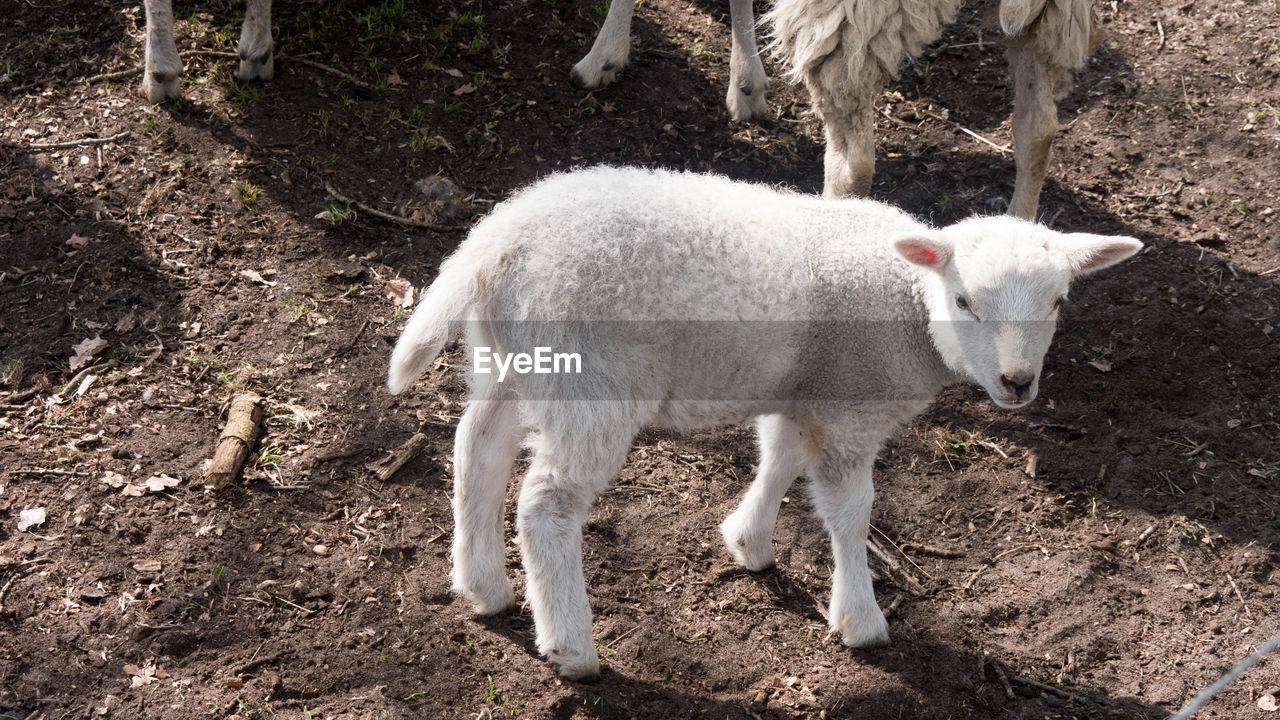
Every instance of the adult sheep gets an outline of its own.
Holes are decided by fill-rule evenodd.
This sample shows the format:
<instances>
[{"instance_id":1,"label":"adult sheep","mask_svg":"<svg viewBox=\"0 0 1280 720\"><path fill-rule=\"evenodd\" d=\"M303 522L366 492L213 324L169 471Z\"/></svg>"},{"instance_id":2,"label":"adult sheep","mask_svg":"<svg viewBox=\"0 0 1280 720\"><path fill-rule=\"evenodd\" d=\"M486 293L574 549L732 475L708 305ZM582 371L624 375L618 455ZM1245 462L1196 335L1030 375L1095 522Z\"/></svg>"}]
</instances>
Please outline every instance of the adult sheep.
<instances>
[{"instance_id":1,"label":"adult sheep","mask_svg":"<svg viewBox=\"0 0 1280 720\"><path fill-rule=\"evenodd\" d=\"M814 107L825 124L824 194L837 197L864 196L870 191L874 168L874 101L888 80L897 77L904 55L914 56L940 37L943 27L955 19L962 0L778 0L765 22L772 27L775 47L789 68L788 79L806 84ZM1057 128L1056 98L1070 88L1070 77L1094 49L1098 38L1093 31L1091 0L999 0L999 25L1004 34L1014 92L1013 136L1017 175L1008 213L1026 219L1034 218ZM731 0L732 41L727 106L735 120L758 120L768 115L764 100L766 78L756 50L751 0ZM589 54L573 67L572 76L576 84L593 89L607 86L629 61L629 32L634 0L615 0Z\"/></svg>"}]
</instances>

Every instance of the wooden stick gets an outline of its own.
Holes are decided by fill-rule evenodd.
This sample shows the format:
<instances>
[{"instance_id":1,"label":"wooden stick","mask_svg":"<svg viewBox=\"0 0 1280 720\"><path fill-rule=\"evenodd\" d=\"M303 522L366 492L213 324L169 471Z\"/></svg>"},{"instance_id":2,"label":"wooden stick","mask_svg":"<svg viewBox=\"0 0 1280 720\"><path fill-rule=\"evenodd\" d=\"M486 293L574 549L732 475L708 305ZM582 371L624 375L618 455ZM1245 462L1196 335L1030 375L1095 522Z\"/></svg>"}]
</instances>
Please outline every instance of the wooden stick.
<instances>
[{"instance_id":1,"label":"wooden stick","mask_svg":"<svg viewBox=\"0 0 1280 720\"><path fill-rule=\"evenodd\" d=\"M260 427L264 418L263 399L255 393L247 392L236 396L232 401L227 422L221 434L213 460L206 475L205 484L217 491L233 480L238 474L244 461L257 439Z\"/></svg>"},{"instance_id":2,"label":"wooden stick","mask_svg":"<svg viewBox=\"0 0 1280 720\"><path fill-rule=\"evenodd\" d=\"M18 146L24 149L41 151L48 150L65 149L75 147L101 145L117 141L127 137L131 134L126 130L107 137L99 138L86 138L54 143L38 143L22 144Z\"/></svg>"},{"instance_id":3,"label":"wooden stick","mask_svg":"<svg viewBox=\"0 0 1280 720\"><path fill-rule=\"evenodd\" d=\"M386 481L418 454L429 444L429 439L424 433L416 433L383 461L367 466L382 482Z\"/></svg>"},{"instance_id":4,"label":"wooden stick","mask_svg":"<svg viewBox=\"0 0 1280 720\"><path fill-rule=\"evenodd\" d=\"M381 211L351 198L340 193L326 181L324 186L327 193L339 201L356 207L361 211L391 222L407 226L443 231L467 230L467 225L452 225L429 223L402 217Z\"/></svg>"},{"instance_id":5,"label":"wooden stick","mask_svg":"<svg viewBox=\"0 0 1280 720\"><path fill-rule=\"evenodd\" d=\"M376 91L374 86L356 79L352 74L312 60L280 54L276 54L273 58L277 61L297 63L311 67L345 78L350 84L370 92ZM123 70L115 71L92 76L83 81L88 84L126 77L142 72L142 68L131 68ZM180 57L207 57L239 59L238 53L225 51L201 50L189 50L179 53Z\"/></svg>"},{"instance_id":6,"label":"wooden stick","mask_svg":"<svg viewBox=\"0 0 1280 720\"><path fill-rule=\"evenodd\" d=\"M867 547L873 555L882 561L891 572L897 575L904 581L907 591L913 595L918 596L926 594L923 584L883 550L872 536L868 536L866 542Z\"/></svg>"}]
</instances>

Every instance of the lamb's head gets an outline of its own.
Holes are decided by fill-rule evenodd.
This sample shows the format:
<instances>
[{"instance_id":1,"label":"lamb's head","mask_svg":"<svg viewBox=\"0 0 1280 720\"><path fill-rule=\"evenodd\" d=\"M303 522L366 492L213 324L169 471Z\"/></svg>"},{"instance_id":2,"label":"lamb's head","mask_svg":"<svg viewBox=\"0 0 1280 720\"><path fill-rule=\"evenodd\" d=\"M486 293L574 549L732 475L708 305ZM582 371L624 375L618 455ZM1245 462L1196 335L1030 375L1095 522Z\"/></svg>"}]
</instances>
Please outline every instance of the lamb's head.
<instances>
[{"instance_id":1,"label":"lamb's head","mask_svg":"<svg viewBox=\"0 0 1280 720\"><path fill-rule=\"evenodd\" d=\"M926 230L902 235L894 240L895 249L907 261L931 271L925 274L933 340L947 365L981 385L997 405L1010 409L1023 407L1036 398L1043 361L1055 330L1059 310L1073 278L1113 265L1135 254L1143 244L1134 238L1058 232L1030 222L1006 216L972 218L939 230Z\"/></svg>"}]
</instances>

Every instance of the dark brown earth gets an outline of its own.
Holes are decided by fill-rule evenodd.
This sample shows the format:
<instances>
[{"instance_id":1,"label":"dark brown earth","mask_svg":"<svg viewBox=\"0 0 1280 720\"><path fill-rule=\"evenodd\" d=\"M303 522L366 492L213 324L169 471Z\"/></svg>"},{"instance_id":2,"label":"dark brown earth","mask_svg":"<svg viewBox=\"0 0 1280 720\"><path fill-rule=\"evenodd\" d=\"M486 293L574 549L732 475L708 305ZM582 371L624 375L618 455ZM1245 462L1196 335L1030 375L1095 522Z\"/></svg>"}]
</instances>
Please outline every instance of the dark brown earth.
<instances>
[{"instance_id":1,"label":"dark brown earth","mask_svg":"<svg viewBox=\"0 0 1280 720\"><path fill-rule=\"evenodd\" d=\"M571 88L567 70L590 44L605 6L581 0L412 4L283 0L275 9L280 50L350 73L373 88L282 58L272 84L237 86L229 57L189 56L185 100L151 108L138 98L141 8L129 2L0 2L0 347L0 719L268 717L1160 718L1176 708L1278 630L1280 271L1280 6L1273 2L1102 3L1097 10L1109 38L1067 99L1041 213L1057 229L1136 234L1150 247L1122 268L1080 284L1047 365L1041 400L1028 412L1004 414L972 388L951 389L881 455L874 537L924 589L913 593L904 575L873 562L894 638L886 648L853 652L829 637L820 609L829 594L830 549L799 485L780 515L778 569L756 575L735 568L715 531L752 475L751 435L737 428L688 437L647 432L587 525L584 557L605 673L597 684L562 683L534 652L527 610L479 620L449 590L451 433L465 396L458 372L437 364L413 396L389 398L381 384L403 312L388 295L398 277L422 287L474 218L515 188L557 169L604 162L696 169L816 191L821 185L821 133L801 91L773 83L774 120L763 127L731 123L722 105L728 54L727 5L649 0L637 11L633 63L616 87L590 94ZM1013 184L1012 157L960 131L1009 144L1009 95L1001 51L968 7L962 20L882 97L876 194L938 224L998 208ZM267 426L240 483L217 495L200 487L230 396L251 389L268 398ZM461 199L417 208L415 217L459 226L437 231L395 225L331 199L324 184L385 212L414 197L414 182L438 173L458 184ZM1207 704L1200 717L1271 718L1280 676L1272 657ZM241 17L234 2L180 6L179 49L229 50ZM430 449L384 483L367 468L422 428ZM105 479L170 476L178 485L131 497ZM98 336L105 344L87 363L93 382L69 366L75 345ZM31 145L121 134L114 142L52 150ZM44 523L18 531L22 510L45 509Z\"/></svg>"}]
</instances>

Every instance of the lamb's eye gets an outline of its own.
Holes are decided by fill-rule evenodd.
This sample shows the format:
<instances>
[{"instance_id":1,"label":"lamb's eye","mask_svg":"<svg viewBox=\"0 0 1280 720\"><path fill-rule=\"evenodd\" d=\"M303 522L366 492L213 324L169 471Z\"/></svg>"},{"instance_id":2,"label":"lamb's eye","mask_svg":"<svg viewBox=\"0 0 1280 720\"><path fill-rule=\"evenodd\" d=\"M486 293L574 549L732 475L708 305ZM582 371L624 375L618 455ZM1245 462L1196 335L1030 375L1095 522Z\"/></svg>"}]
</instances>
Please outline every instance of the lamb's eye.
<instances>
[{"instance_id":1,"label":"lamb's eye","mask_svg":"<svg viewBox=\"0 0 1280 720\"><path fill-rule=\"evenodd\" d=\"M955 299L956 305L959 308L966 311L972 311L968 302L963 296L957 295Z\"/></svg>"}]
</instances>

